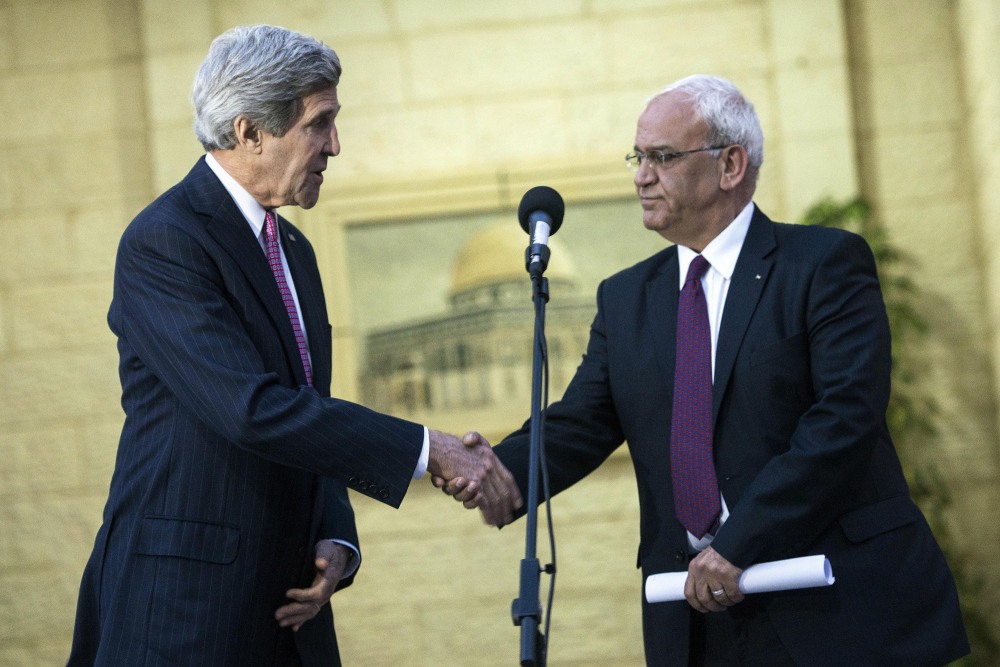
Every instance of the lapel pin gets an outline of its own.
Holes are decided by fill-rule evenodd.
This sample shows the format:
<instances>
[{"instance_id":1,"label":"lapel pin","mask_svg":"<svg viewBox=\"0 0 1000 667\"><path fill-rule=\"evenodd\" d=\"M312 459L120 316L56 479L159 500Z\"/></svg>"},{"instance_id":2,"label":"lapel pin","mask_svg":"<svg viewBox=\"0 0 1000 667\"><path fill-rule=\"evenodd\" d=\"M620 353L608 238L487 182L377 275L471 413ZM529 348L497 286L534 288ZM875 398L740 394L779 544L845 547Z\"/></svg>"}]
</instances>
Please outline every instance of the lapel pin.
<instances>
[{"instance_id":1,"label":"lapel pin","mask_svg":"<svg viewBox=\"0 0 1000 667\"><path fill-rule=\"evenodd\" d=\"M756 274L755 277L758 280L762 279L760 274Z\"/></svg>"},{"instance_id":2,"label":"lapel pin","mask_svg":"<svg viewBox=\"0 0 1000 667\"><path fill-rule=\"evenodd\" d=\"M289 233L288 236L290 241L295 242L296 240L296 236L295 238L294 234ZM760 277L759 275L758 278Z\"/></svg>"}]
</instances>

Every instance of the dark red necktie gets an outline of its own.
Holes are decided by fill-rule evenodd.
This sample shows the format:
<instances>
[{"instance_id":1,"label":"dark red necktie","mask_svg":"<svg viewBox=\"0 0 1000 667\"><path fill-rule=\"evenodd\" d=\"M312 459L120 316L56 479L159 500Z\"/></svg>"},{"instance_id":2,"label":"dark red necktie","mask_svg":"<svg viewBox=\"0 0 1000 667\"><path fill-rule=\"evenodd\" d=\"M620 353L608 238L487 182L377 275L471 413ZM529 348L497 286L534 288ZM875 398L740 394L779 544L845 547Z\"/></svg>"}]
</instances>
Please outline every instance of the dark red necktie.
<instances>
[{"instance_id":1,"label":"dark red necktie","mask_svg":"<svg viewBox=\"0 0 1000 667\"><path fill-rule=\"evenodd\" d=\"M272 211L266 211L265 238L266 250L270 266L276 281L295 336L308 385L312 387L312 373L307 344L293 297L287 283L281 260L275 217Z\"/></svg>"},{"instance_id":2,"label":"dark red necktie","mask_svg":"<svg viewBox=\"0 0 1000 667\"><path fill-rule=\"evenodd\" d=\"M721 503L713 457L712 412L712 374L711 341L706 301L700 280L710 265L700 254L692 262L679 297L677 319L676 354L670 451L672 482L676 517L690 533L700 539L713 528L721 512Z\"/></svg>"}]
</instances>

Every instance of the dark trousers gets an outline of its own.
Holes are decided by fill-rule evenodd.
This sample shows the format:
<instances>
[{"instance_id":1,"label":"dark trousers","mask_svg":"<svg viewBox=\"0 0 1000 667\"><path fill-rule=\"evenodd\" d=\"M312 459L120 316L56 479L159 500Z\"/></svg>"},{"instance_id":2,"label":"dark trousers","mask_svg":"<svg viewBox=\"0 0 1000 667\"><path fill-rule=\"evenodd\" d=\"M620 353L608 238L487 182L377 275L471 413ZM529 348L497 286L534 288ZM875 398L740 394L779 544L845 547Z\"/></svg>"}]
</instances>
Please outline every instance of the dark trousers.
<instances>
[{"instance_id":1,"label":"dark trousers","mask_svg":"<svg viewBox=\"0 0 1000 667\"><path fill-rule=\"evenodd\" d=\"M689 667L795 667L795 663L785 649L764 609L750 596L724 612L712 612L704 614L691 609Z\"/></svg>"}]
</instances>

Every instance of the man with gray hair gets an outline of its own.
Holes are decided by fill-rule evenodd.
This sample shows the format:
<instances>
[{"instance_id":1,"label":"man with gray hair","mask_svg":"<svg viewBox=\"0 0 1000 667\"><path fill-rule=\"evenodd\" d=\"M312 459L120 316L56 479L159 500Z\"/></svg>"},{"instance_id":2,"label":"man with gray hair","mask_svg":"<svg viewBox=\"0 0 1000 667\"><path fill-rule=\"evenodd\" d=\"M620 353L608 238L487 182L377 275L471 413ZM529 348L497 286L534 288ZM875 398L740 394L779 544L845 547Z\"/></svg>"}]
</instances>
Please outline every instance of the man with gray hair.
<instances>
[{"instance_id":1,"label":"man with gray hair","mask_svg":"<svg viewBox=\"0 0 1000 667\"><path fill-rule=\"evenodd\" d=\"M314 207L329 159L341 152L336 125L341 64L333 50L311 37L269 25L233 29L214 40L194 84L195 130L207 153L183 180L143 210L124 231L118 251L109 325L117 337L125 421L102 525L82 579L70 665L340 665L329 599L335 590L350 585L361 558L347 487L398 508L411 480L430 472L449 479L466 475L476 480L477 496L498 523L509 519L521 500L512 480L490 449L331 397L331 331L316 256L304 234L275 212L281 206Z\"/></svg>"},{"instance_id":2,"label":"man with gray hair","mask_svg":"<svg viewBox=\"0 0 1000 667\"><path fill-rule=\"evenodd\" d=\"M752 202L763 155L763 137L754 108L728 80L700 75L680 80L652 98L638 120L634 149L626 156L643 212L643 225L675 244L602 282L587 352L564 396L546 410L545 445L552 494L583 479L626 440L635 466L641 516L638 561L644 575L686 570L685 602L642 603L646 662L652 666L723 665L894 666L941 665L969 652L952 576L921 512L912 501L886 426L891 360L889 328L872 254L862 237L840 230L774 223ZM827 554L837 580L831 587L744 596L737 583L743 570L752 564L814 554ZM505 439L495 450L526 494L529 440L527 427ZM478 505L459 480L434 482L470 506Z\"/></svg>"}]
</instances>

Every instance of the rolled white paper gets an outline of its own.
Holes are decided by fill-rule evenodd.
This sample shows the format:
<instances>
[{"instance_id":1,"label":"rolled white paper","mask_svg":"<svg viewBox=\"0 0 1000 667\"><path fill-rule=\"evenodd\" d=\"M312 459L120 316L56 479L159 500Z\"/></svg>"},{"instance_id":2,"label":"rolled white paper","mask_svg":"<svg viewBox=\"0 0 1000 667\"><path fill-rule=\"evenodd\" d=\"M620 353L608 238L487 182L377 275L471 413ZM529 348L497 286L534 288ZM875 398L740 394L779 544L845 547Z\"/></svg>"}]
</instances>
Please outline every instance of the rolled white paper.
<instances>
[{"instance_id":1,"label":"rolled white paper","mask_svg":"<svg viewBox=\"0 0 1000 667\"><path fill-rule=\"evenodd\" d=\"M823 555L815 555L752 565L745 569L738 580L741 593L748 594L833 585L835 580L829 560ZM649 603L685 600L684 587L687 577L687 571L651 575L646 579L645 588L646 599Z\"/></svg>"}]
</instances>

